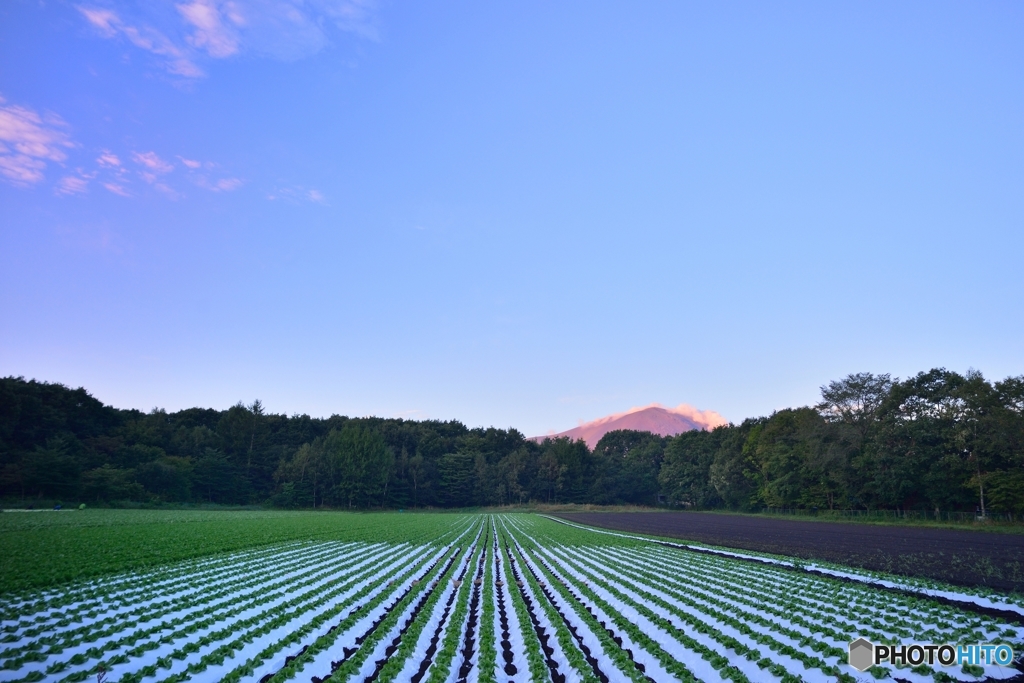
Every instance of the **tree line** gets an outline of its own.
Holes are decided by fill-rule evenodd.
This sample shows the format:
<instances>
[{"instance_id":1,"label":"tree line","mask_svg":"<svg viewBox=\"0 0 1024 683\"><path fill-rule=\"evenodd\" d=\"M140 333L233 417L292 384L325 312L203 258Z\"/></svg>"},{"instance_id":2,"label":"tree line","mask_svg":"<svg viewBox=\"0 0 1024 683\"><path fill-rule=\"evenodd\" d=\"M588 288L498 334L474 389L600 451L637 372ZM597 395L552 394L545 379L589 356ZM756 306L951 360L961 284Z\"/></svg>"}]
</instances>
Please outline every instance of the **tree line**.
<instances>
[{"instance_id":1,"label":"tree line","mask_svg":"<svg viewBox=\"0 0 1024 683\"><path fill-rule=\"evenodd\" d=\"M254 504L291 508L411 508L523 504L532 502L660 505L698 509L817 508L821 509L982 510L1024 513L1024 375L992 383L977 372L959 373L938 368L901 381L888 375L856 374L823 386L821 400L816 406L791 409L706 431L690 431L674 437L624 430L607 433L592 451L584 442L561 438L532 442L515 429L469 428L457 421L291 416L267 412L259 400L222 411L194 408L176 412L121 410L102 404L83 389L10 377L0 379L0 498L22 501Z\"/></svg>"}]
</instances>

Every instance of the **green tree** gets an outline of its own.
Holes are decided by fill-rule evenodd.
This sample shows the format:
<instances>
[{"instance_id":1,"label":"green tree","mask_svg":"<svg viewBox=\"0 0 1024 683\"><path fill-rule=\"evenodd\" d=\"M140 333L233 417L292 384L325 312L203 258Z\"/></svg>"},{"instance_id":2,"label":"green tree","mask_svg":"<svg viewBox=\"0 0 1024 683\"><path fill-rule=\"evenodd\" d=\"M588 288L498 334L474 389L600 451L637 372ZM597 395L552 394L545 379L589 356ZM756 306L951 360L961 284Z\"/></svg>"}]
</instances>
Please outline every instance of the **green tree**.
<instances>
[{"instance_id":1,"label":"green tree","mask_svg":"<svg viewBox=\"0 0 1024 683\"><path fill-rule=\"evenodd\" d=\"M744 452L752 468L751 474L756 486L756 500L770 507L783 508L803 507L819 502L810 498L817 482L811 465L819 460L824 422L815 410L808 408L778 410L766 421L753 427L744 445Z\"/></svg>"},{"instance_id":2,"label":"green tree","mask_svg":"<svg viewBox=\"0 0 1024 683\"><path fill-rule=\"evenodd\" d=\"M981 469L987 454L978 448L974 400L965 394L970 391L965 377L943 369L933 369L893 385L889 393L878 409L878 424L871 442L867 443L854 464L863 482L859 497L870 507L905 509L929 506L935 509L950 509L969 504L970 498L965 487L969 480L971 470Z\"/></svg>"},{"instance_id":3,"label":"green tree","mask_svg":"<svg viewBox=\"0 0 1024 683\"><path fill-rule=\"evenodd\" d=\"M530 473L532 460L530 450L524 446L515 450L500 460L495 469L496 486L495 491L496 501L499 505L514 504L522 505L529 495L529 487Z\"/></svg>"},{"instance_id":4,"label":"green tree","mask_svg":"<svg viewBox=\"0 0 1024 683\"><path fill-rule=\"evenodd\" d=\"M381 436L373 430L349 421L341 430L331 430L324 443L331 485L331 494L334 500L349 507L368 507L372 505L382 505L386 493L394 457Z\"/></svg>"},{"instance_id":5,"label":"green tree","mask_svg":"<svg viewBox=\"0 0 1024 683\"><path fill-rule=\"evenodd\" d=\"M476 454L472 453L459 452L446 454L440 458L438 465L439 475L439 486L442 504L447 507L464 507L472 504L474 485L474 474L476 462Z\"/></svg>"},{"instance_id":6,"label":"green tree","mask_svg":"<svg viewBox=\"0 0 1024 683\"><path fill-rule=\"evenodd\" d=\"M36 446L34 450L24 456L22 462L22 476L25 492L31 495L71 498L78 490L81 471L81 445L72 434L65 433L48 438L44 446Z\"/></svg>"},{"instance_id":7,"label":"green tree","mask_svg":"<svg viewBox=\"0 0 1024 683\"><path fill-rule=\"evenodd\" d=\"M220 450L206 449L203 455L195 461L192 474L192 489L198 498L206 502L224 504L235 504L245 501L245 490L236 466Z\"/></svg>"},{"instance_id":8,"label":"green tree","mask_svg":"<svg viewBox=\"0 0 1024 683\"><path fill-rule=\"evenodd\" d=\"M81 477L82 489L82 496L87 500L97 502L120 501L142 501L147 499L144 489L135 479L135 472L131 469L123 469L104 465L100 467L84 472Z\"/></svg>"},{"instance_id":9,"label":"green tree","mask_svg":"<svg viewBox=\"0 0 1024 683\"><path fill-rule=\"evenodd\" d=\"M489 463L486 454L477 452L474 457L474 487L473 500L475 505L484 506L492 503L497 498L497 482L494 475L498 467Z\"/></svg>"},{"instance_id":10,"label":"green tree","mask_svg":"<svg viewBox=\"0 0 1024 683\"><path fill-rule=\"evenodd\" d=\"M985 482L990 508L996 512L1020 514L1024 513L1024 471L1017 469L1012 470L1001 470L989 473L985 477Z\"/></svg>"},{"instance_id":11,"label":"green tree","mask_svg":"<svg viewBox=\"0 0 1024 683\"><path fill-rule=\"evenodd\" d=\"M409 459L408 476L412 486L412 500L414 506L418 506L431 499L432 487L434 479L432 469L426 458L417 450L416 454Z\"/></svg>"},{"instance_id":12,"label":"green tree","mask_svg":"<svg viewBox=\"0 0 1024 683\"><path fill-rule=\"evenodd\" d=\"M593 468L587 501L604 504L625 503L656 505L659 486L658 477L664 450L664 439L654 433L631 430L615 430L605 434L597 444L591 456Z\"/></svg>"},{"instance_id":13,"label":"green tree","mask_svg":"<svg viewBox=\"0 0 1024 683\"><path fill-rule=\"evenodd\" d=\"M165 457L143 463L135 468L135 478L149 493L160 500L180 502L188 501L191 496L192 465L190 458L166 456Z\"/></svg>"},{"instance_id":14,"label":"green tree","mask_svg":"<svg viewBox=\"0 0 1024 683\"><path fill-rule=\"evenodd\" d=\"M724 435L712 461L709 471L710 482L725 506L731 509L749 509L755 504L757 488L755 482L756 475L751 466L745 447L748 437L753 429L764 424L766 418L746 419L741 425L728 429Z\"/></svg>"},{"instance_id":15,"label":"green tree","mask_svg":"<svg viewBox=\"0 0 1024 683\"><path fill-rule=\"evenodd\" d=\"M658 476L660 488L669 504L697 508L712 508L721 504L721 499L711 482L710 473L711 465L725 435L732 427L722 426L711 431L699 430L692 430L667 439L662 464Z\"/></svg>"},{"instance_id":16,"label":"green tree","mask_svg":"<svg viewBox=\"0 0 1024 683\"><path fill-rule=\"evenodd\" d=\"M310 506L314 508L324 503L324 493L330 486L327 460L324 445L324 439L319 437L300 446L291 458L287 458L280 463L274 478L284 487L288 486L287 492L284 496L287 506Z\"/></svg>"},{"instance_id":17,"label":"green tree","mask_svg":"<svg viewBox=\"0 0 1024 683\"><path fill-rule=\"evenodd\" d=\"M843 425L849 428L857 436L854 447L858 448L867 440L872 429L877 424L878 412L883 403L889 395L894 383L890 375L886 374L876 375L867 372L852 374L841 380L831 382L827 385L821 387L822 400L816 407L823 419L830 423Z\"/></svg>"}]
</instances>

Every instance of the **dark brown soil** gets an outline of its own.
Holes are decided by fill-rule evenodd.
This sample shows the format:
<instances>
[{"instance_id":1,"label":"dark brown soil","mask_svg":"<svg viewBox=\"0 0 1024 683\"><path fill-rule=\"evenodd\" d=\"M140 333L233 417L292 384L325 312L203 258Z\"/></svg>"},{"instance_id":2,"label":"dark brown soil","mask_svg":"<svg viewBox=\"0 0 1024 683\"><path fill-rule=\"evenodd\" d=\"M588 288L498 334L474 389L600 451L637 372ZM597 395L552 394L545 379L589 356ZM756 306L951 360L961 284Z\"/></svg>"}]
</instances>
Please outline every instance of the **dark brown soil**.
<instances>
[{"instance_id":1,"label":"dark brown soil","mask_svg":"<svg viewBox=\"0 0 1024 683\"><path fill-rule=\"evenodd\" d=\"M987 533L961 530L790 520L755 516L691 512L596 512L592 513L557 513L558 517L578 523L610 529L682 539L731 548L820 560L896 574L929 578L965 586L985 586L1004 591L1024 592L1024 535Z\"/></svg>"}]
</instances>

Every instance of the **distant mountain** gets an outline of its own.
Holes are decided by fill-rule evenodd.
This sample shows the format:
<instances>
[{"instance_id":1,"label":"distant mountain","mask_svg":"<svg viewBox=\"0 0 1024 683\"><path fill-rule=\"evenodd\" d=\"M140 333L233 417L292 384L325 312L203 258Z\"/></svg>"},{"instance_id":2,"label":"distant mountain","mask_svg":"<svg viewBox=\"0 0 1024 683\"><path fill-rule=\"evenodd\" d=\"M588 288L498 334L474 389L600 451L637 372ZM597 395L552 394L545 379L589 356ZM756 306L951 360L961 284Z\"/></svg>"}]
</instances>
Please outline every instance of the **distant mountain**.
<instances>
[{"instance_id":1,"label":"distant mountain","mask_svg":"<svg viewBox=\"0 0 1024 683\"><path fill-rule=\"evenodd\" d=\"M541 441L547 438L567 437L584 440L592 450L605 434L611 431L624 429L650 432L665 436L672 436L695 429L712 429L717 426L727 424L727 420L714 411L702 411L686 404L682 404L674 408L665 407L658 404L633 408L628 411L611 415L581 424L577 427L563 432L534 437L530 440Z\"/></svg>"}]
</instances>

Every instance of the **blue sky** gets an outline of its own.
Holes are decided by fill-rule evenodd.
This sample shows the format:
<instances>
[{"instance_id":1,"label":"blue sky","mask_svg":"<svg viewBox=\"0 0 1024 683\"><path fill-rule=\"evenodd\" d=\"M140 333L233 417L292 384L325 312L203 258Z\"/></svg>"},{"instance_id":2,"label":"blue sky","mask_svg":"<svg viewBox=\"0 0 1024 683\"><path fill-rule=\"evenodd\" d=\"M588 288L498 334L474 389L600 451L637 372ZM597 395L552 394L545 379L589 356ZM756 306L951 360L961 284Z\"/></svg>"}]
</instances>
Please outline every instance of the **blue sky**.
<instances>
[{"instance_id":1,"label":"blue sky","mask_svg":"<svg viewBox=\"0 0 1024 683\"><path fill-rule=\"evenodd\" d=\"M1024 372L1024 9L1019 3L885 2L831 3L386 3L322 0L12 1L0 6L0 373L76 385L121 408L216 406L260 398L272 412L443 418L543 433L637 405L688 403L735 420L816 401L819 385L858 370L908 375L937 366L999 378Z\"/></svg>"}]
</instances>

